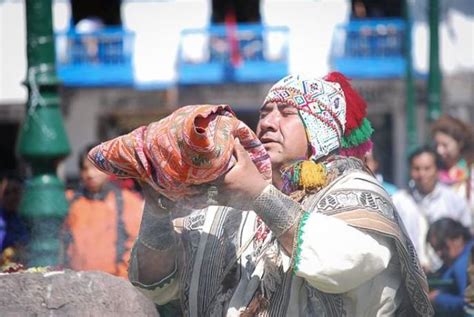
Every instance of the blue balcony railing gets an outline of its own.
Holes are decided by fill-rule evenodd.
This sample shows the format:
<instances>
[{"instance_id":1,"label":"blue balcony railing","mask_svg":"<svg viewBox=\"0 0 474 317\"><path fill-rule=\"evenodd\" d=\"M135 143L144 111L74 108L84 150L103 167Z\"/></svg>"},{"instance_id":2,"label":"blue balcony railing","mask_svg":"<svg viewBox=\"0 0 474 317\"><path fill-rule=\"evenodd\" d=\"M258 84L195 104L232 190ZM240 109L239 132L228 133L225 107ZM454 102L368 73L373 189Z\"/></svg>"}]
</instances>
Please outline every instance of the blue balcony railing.
<instances>
[{"instance_id":1,"label":"blue balcony railing","mask_svg":"<svg viewBox=\"0 0 474 317\"><path fill-rule=\"evenodd\" d=\"M337 26L334 33L333 38L330 59L331 68L342 72L352 78L394 78L403 77L405 70L404 45L405 23L403 20L395 19L367 19L369 20L352 21L346 24Z\"/></svg>"},{"instance_id":2,"label":"blue balcony railing","mask_svg":"<svg viewBox=\"0 0 474 317\"><path fill-rule=\"evenodd\" d=\"M132 62L132 57L134 38L134 34L121 28L110 28L108 27L97 32L82 34L77 33L72 30L65 32L56 34L57 62L58 75L65 86L124 86L133 85L134 80Z\"/></svg>"},{"instance_id":3,"label":"blue balcony railing","mask_svg":"<svg viewBox=\"0 0 474 317\"><path fill-rule=\"evenodd\" d=\"M288 28L277 26L264 26L260 24L239 24L234 29L221 25L214 25L204 29L189 29L182 31L178 56L178 80L180 84L211 84L231 82L249 83L254 82L273 82L288 74Z\"/></svg>"}]
</instances>

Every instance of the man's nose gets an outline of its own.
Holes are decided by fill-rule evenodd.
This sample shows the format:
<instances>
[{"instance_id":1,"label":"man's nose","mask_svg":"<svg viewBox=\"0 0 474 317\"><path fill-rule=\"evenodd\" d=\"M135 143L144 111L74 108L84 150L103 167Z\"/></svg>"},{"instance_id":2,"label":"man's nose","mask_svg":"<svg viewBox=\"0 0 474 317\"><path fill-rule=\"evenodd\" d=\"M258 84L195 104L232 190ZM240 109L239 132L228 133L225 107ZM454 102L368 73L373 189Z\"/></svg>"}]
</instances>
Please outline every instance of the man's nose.
<instances>
[{"instance_id":1,"label":"man's nose","mask_svg":"<svg viewBox=\"0 0 474 317\"><path fill-rule=\"evenodd\" d=\"M271 131L275 131L277 130L279 118L278 117L277 112L273 111L269 113L266 116L260 120L260 126L262 131L271 130Z\"/></svg>"},{"instance_id":2,"label":"man's nose","mask_svg":"<svg viewBox=\"0 0 474 317\"><path fill-rule=\"evenodd\" d=\"M426 177L426 173L424 171L420 171L418 174L418 178L421 179L425 179Z\"/></svg>"}]
</instances>

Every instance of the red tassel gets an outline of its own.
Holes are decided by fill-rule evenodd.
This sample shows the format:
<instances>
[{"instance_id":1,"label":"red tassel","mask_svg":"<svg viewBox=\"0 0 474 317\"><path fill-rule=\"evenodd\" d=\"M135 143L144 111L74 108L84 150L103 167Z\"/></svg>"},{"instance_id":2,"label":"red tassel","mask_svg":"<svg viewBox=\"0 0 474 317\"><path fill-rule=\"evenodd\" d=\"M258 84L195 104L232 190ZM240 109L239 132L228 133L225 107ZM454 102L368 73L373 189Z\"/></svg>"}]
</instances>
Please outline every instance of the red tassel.
<instances>
[{"instance_id":1,"label":"red tassel","mask_svg":"<svg viewBox=\"0 0 474 317\"><path fill-rule=\"evenodd\" d=\"M346 101L346 118L345 135L349 135L353 129L357 128L362 124L362 120L366 117L367 110L367 106L365 101L350 84L349 79L345 77L342 73L338 72L329 72L324 78L326 81L338 83L341 87L344 93Z\"/></svg>"}]
</instances>

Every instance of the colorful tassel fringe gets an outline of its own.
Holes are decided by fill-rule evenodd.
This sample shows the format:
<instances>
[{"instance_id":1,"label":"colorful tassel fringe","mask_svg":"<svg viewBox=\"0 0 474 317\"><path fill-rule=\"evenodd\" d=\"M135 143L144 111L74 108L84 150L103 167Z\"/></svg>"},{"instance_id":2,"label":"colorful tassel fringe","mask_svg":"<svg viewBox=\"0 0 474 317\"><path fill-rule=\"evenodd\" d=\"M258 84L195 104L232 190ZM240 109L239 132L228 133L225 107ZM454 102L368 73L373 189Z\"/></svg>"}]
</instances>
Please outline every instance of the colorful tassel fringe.
<instances>
[{"instance_id":1,"label":"colorful tassel fringe","mask_svg":"<svg viewBox=\"0 0 474 317\"><path fill-rule=\"evenodd\" d=\"M339 154L343 156L350 156L355 157L361 159L363 159L366 153L370 151L372 148L373 144L371 140L369 140L357 146L349 148L341 148Z\"/></svg>"},{"instance_id":2,"label":"colorful tassel fringe","mask_svg":"<svg viewBox=\"0 0 474 317\"><path fill-rule=\"evenodd\" d=\"M325 185L327 180L326 170L323 164L317 163L311 160L306 160L301 163L301 175L299 185L304 189L311 189L321 187Z\"/></svg>"},{"instance_id":3,"label":"colorful tassel fringe","mask_svg":"<svg viewBox=\"0 0 474 317\"><path fill-rule=\"evenodd\" d=\"M346 136L344 136L341 140L341 146L346 149L349 148L357 146L369 140L374 130L373 129L370 123L370 121L366 118L364 118L361 126L353 130L350 135Z\"/></svg>"},{"instance_id":4,"label":"colorful tassel fringe","mask_svg":"<svg viewBox=\"0 0 474 317\"><path fill-rule=\"evenodd\" d=\"M325 167L322 163L317 163L311 160L306 160L302 161L299 161L288 167L282 172L283 186L282 191L288 194L300 189L307 190L317 189L322 187L326 185L327 181L327 172Z\"/></svg>"}]
</instances>

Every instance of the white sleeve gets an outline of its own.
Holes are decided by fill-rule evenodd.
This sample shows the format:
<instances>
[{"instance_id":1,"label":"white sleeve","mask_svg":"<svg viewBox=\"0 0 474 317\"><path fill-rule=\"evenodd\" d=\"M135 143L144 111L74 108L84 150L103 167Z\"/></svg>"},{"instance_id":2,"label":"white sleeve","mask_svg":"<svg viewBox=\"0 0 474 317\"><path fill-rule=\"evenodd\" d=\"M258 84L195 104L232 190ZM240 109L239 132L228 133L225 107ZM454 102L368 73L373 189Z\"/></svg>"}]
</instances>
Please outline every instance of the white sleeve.
<instances>
[{"instance_id":1,"label":"white sleeve","mask_svg":"<svg viewBox=\"0 0 474 317\"><path fill-rule=\"evenodd\" d=\"M457 220L462 223L465 227L470 228L472 224L472 218L468 203L466 199L462 196L456 193L453 200L453 205L455 205L458 212L458 218Z\"/></svg>"},{"instance_id":2,"label":"white sleeve","mask_svg":"<svg viewBox=\"0 0 474 317\"><path fill-rule=\"evenodd\" d=\"M420 236L420 215L418 211L417 207L408 197L406 193L402 189L392 196L392 201L400 217L410 239L415 244L415 248L417 248L417 252L419 252L419 246L417 242Z\"/></svg>"},{"instance_id":3,"label":"white sleeve","mask_svg":"<svg viewBox=\"0 0 474 317\"><path fill-rule=\"evenodd\" d=\"M303 278L313 287L327 293L343 293L355 288L372 278L387 268L391 255L389 241L381 239L377 240L369 234L350 226L343 221L333 217L317 213L308 213L303 218L298 231L297 244L295 252L295 274Z\"/></svg>"}]
</instances>

